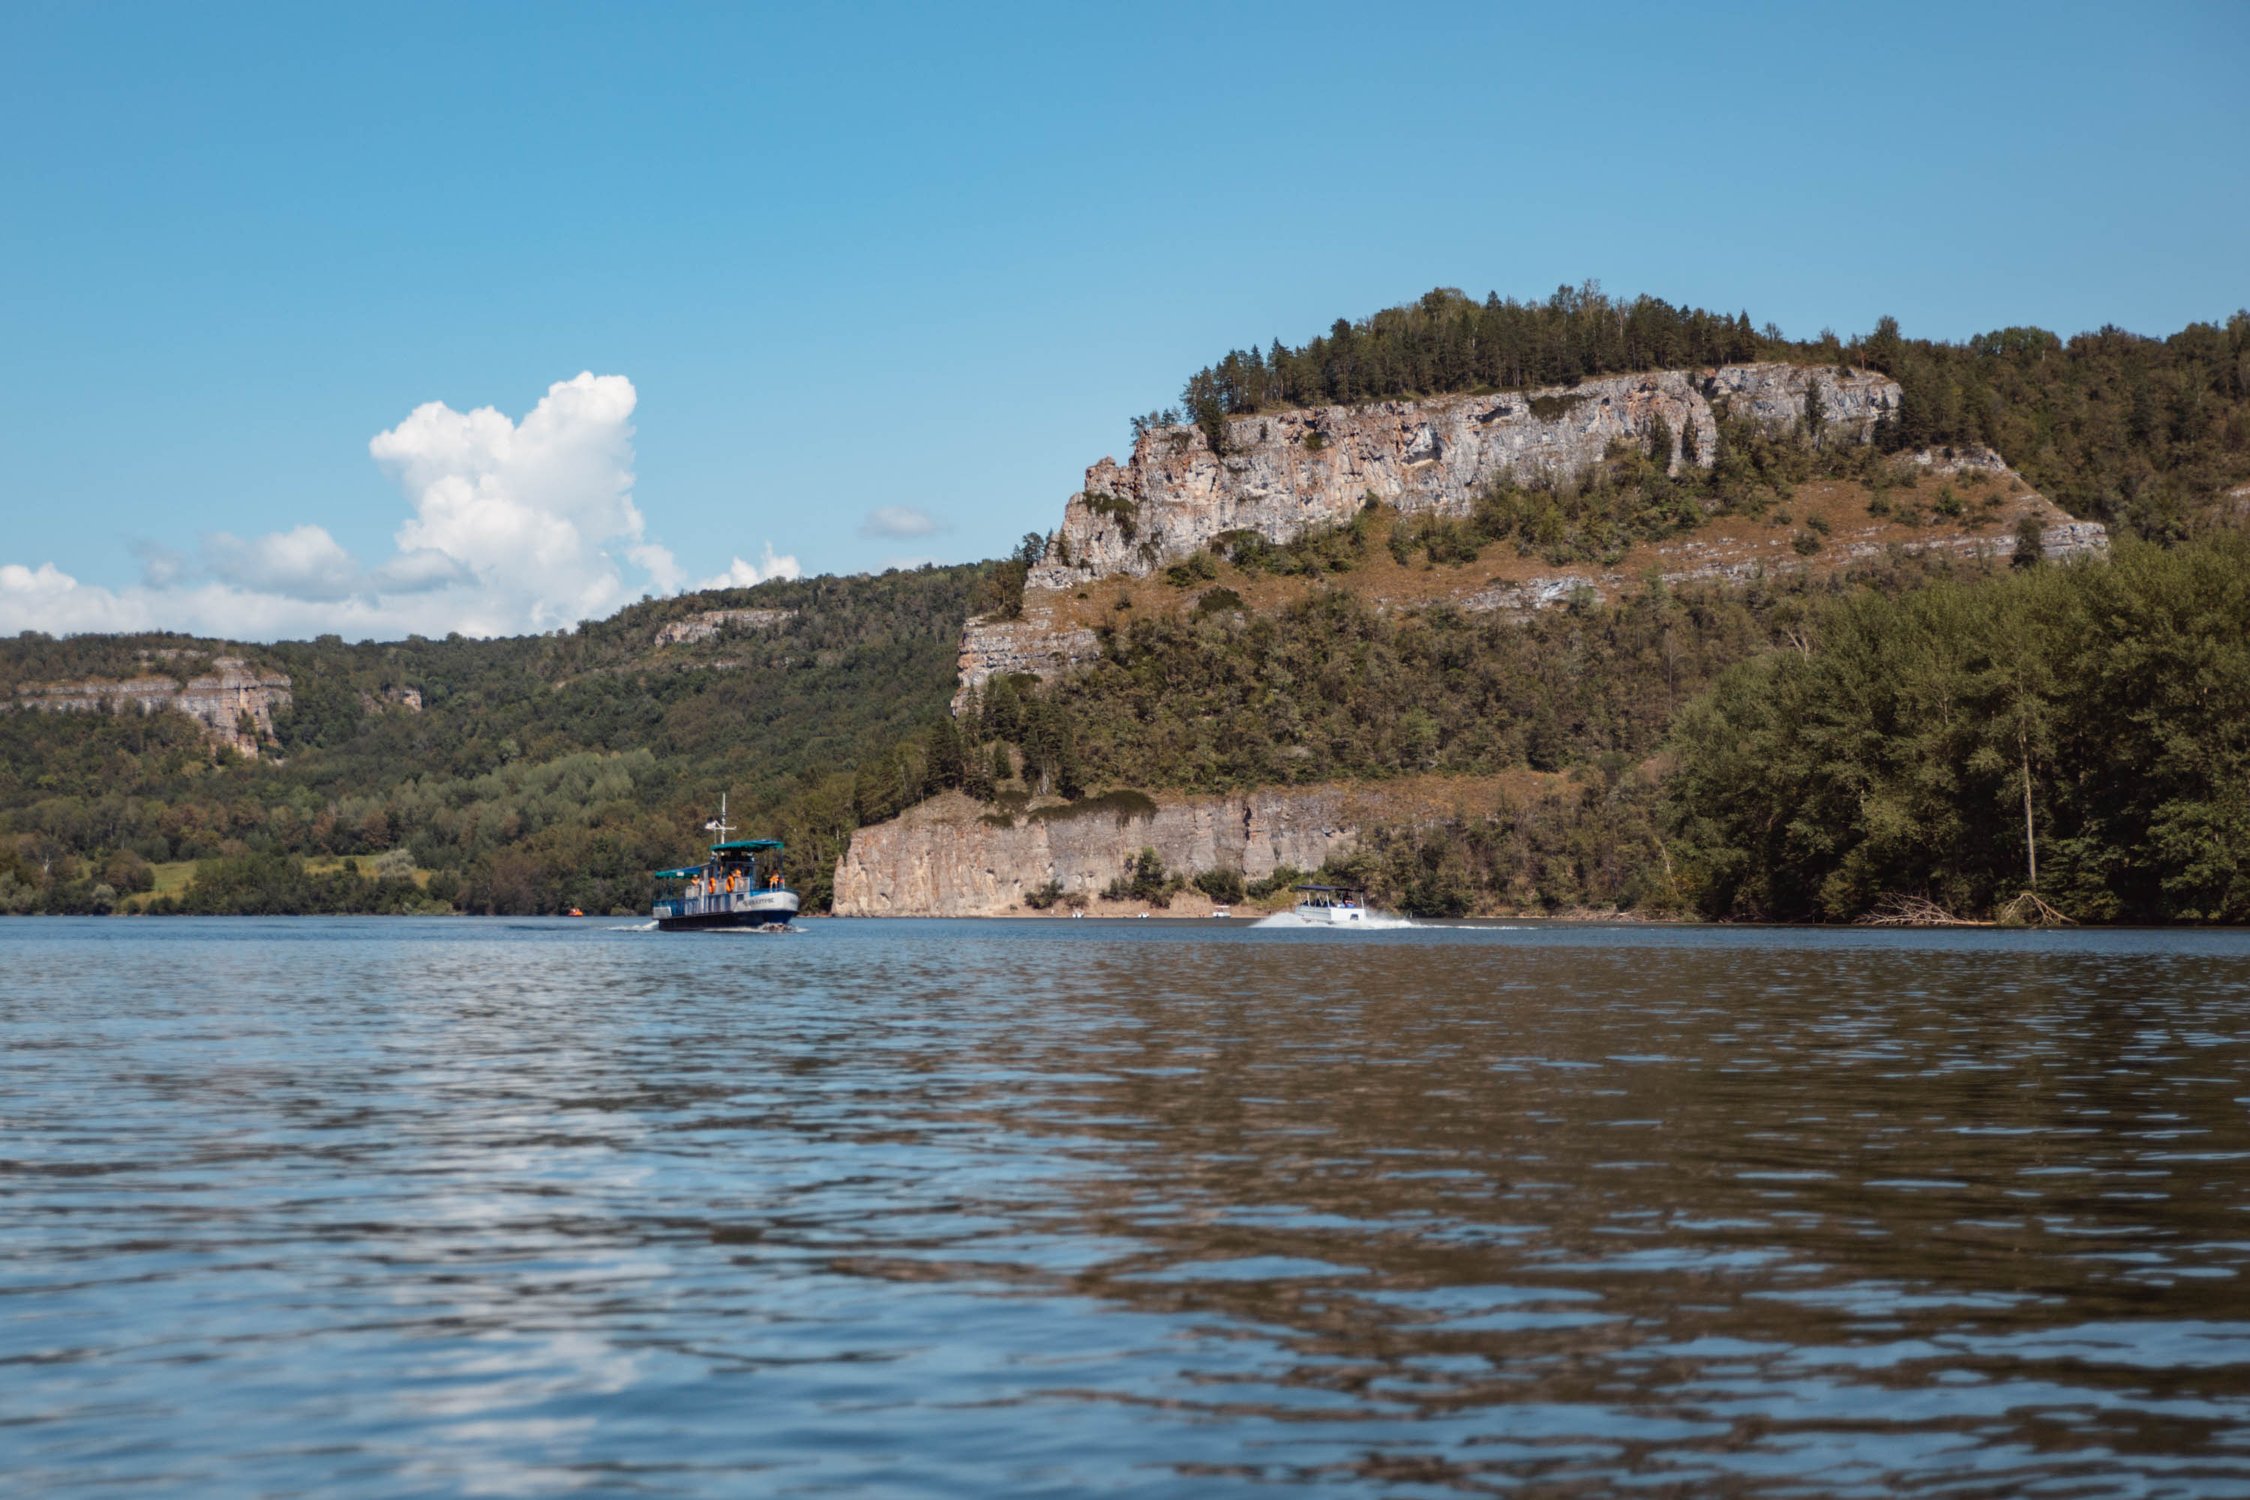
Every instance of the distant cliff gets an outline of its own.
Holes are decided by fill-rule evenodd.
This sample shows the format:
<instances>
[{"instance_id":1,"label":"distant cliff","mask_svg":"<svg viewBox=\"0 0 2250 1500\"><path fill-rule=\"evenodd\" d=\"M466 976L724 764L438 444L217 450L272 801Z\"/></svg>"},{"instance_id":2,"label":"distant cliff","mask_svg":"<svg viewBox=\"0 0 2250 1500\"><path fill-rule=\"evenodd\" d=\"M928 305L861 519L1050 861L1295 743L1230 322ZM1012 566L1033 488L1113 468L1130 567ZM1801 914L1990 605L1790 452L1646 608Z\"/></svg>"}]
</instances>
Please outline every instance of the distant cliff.
<instances>
[{"instance_id":1,"label":"distant cliff","mask_svg":"<svg viewBox=\"0 0 2250 1500\"><path fill-rule=\"evenodd\" d=\"M1540 391L1324 407L1228 419L1224 453L1215 453L1200 428L1159 427L1143 432L1125 466L1107 458L1091 467L1028 584L1032 589L1065 589L1111 575L1145 575L1193 553L1227 532L1247 529L1276 544L1350 519L1370 497L1406 513L1466 514L1480 492L1499 479L1575 478L1599 462L1615 441L1649 443L1660 421L1668 432L1671 463L1709 466L1717 453L1717 410L1777 433L1801 427L1815 395L1824 443L1867 443L1882 415L1900 404L1898 384L1874 372L1788 364L1756 364L1600 378Z\"/></svg>"},{"instance_id":2,"label":"distant cliff","mask_svg":"<svg viewBox=\"0 0 2250 1500\"><path fill-rule=\"evenodd\" d=\"M1499 480L1577 479L1621 441L1645 445L1668 432L1668 466L1709 467L1716 458L1721 415L1775 434L1804 431L1815 412L1824 446L1866 444L1902 397L1895 381L1870 371L1779 362L1607 377L1535 391L1309 408L1227 419L1223 452L1214 452L1203 430L1189 424L1145 429L1124 466L1107 457L1090 467L1039 563L1030 570L1018 618L969 620L963 634L954 707L995 674L1054 675L1099 655L1098 633L1064 602L1097 580L1146 577L1234 532L1251 532L1276 545L1348 522L1373 498L1403 515L1467 515L1479 494ZM1533 608L1562 601L1584 586L1613 593L1594 570L1578 569L1465 593L1457 602L1468 608ZM1686 580L1754 562L1748 551L1687 541L1678 562L1641 558ZM2041 500L2043 524L2061 525L2070 519ZM1786 550L1764 563L1793 565Z\"/></svg>"},{"instance_id":3,"label":"distant cliff","mask_svg":"<svg viewBox=\"0 0 2250 1500\"><path fill-rule=\"evenodd\" d=\"M178 710L197 721L214 742L248 758L259 758L263 744L273 741L275 713L291 705L291 679L283 673L253 669L241 658L221 656L208 659L208 670L183 678L152 673L123 679L92 679L24 684L15 689L18 706L46 712L109 712Z\"/></svg>"},{"instance_id":4,"label":"distant cliff","mask_svg":"<svg viewBox=\"0 0 2250 1500\"><path fill-rule=\"evenodd\" d=\"M708 610L663 625L654 634L652 643L658 646L695 643L716 639L729 632L767 630L786 623L798 613L793 609L736 608Z\"/></svg>"},{"instance_id":5,"label":"distant cliff","mask_svg":"<svg viewBox=\"0 0 2250 1500\"><path fill-rule=\"evenodd\" d=\"M1464 611L1524 614L1585 596L1616 599L1656 579L1669 587L1733 583L1797 572L1829 572L1879 560L1888 554L1956 558L1980 566L2005 563L2021 544L2028 523L2044 558L2055 559L2107 550L2109 533L2100 522L2074 519L2030 486L1990 449L1946 449L1903 455L1892 465L1937 505L1951 485L1982 498L1974 514L1933 512L1912 521L1869 507L1870 492L1855 486L1811 484L1789 504L1798 521L1817 526L1810 543L1790 530L1722 516L1662 541L1642 542L1614 562L1554 565L1511 548L1453 570L1385 570L1380 558L1332 582L1386 608L1448 603ZM1058 568L1051 560L1033 571L1017 617L970 619L961 633L954 711L995 675L1056 676L1101 656L1101 630L1128 617L1115 612L1116 599L1131 595L1141 608L1187 608L1195 596L1128 570L1102 578L1076 570L1068 586L1050 586ZM1883 383L1864 386L1850 404L1841 390L1830 394L1854 419L1828 430L1824 441L1859 441L1888 396ZM1424 508L1462 509L1478 488L1465 469L1446 478L1412 472ZM1783 425L1789 382L1778 378L1760 385L1760 419ZM1087 496L1076 496L1049 554L1077 556L1069 539L1086 514ZM1314 498L1324 526L1359 507L1333 490ZM1648 424L1650 407L1627 399L1622 416L1598 420ZM1268 497L1257 505L1275 524L1297 524ZM1439 409L1458 416L1459 397L1392 410ZM1245 502L1212 499L1212 512L1246 513ZM1242 421L1276 423L1311 417L1294 413ZM1256 470L1258 455L1237 455L1226 462ZM1128 516L1095 510L1095 520L1112 526ZM1297 462L1284 448L1268 456L1273 465ZM1159 439L1153 434L1140 443L1136 465ZM1175 504L1171 510L1204 530L1210 527ZM1803 379L1813 384L1834 372L1812 371ZM1159 458L1156 471L1169 473L1174 457ZM1099 464L1089 474L1122 472Z\"/></svg>"}]
</instances>

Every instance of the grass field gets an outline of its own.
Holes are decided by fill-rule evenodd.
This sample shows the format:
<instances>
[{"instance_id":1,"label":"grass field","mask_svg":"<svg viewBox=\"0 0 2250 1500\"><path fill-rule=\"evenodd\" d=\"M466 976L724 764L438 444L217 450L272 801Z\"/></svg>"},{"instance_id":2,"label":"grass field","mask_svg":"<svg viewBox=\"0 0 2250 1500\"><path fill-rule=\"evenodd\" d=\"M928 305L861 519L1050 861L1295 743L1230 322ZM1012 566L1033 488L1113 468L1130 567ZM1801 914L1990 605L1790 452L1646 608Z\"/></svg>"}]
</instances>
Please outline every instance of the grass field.
<instances>
[{"instance_id":1,"label":"grass field","mask_svg":"<svg viewBox=\"0 0 2250 1500\"><path fill-rule=\"evenodd\" d=\"M124 897L117 903L117 910L128 913L142 911L158 898L183 896L194 877L198 862L190 860L158 863L151 865L156 882L150 891ZM344 857L318 857L306 860L305 867L309 873L320 874L334 873L348 863ZM425 867L413 866L409 872L417 887L426 888L433 872ZM372 872L376 856L360 857L355 862L364 875Z\"/></svg>"}]
</instances>

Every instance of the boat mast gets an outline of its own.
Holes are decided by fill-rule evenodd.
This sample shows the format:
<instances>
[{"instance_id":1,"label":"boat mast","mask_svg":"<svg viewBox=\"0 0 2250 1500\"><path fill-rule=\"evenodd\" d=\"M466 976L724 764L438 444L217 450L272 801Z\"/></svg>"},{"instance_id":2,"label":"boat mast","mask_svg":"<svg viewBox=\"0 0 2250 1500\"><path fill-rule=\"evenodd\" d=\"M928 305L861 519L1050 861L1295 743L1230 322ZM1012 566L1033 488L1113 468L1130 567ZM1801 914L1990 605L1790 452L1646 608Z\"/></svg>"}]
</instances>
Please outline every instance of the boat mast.
<instances>
[{"instance_id":1,"label":"boat mast","mask_svg":"<svg viewBox=\"0 0 2250 1500\"><path fill-rule=\"evenodd\" d=\"M721 861L715 844L726 842L732 826L727 822L727 793L723 789L721 810L718 817L706 824L706 831L716 832L718 837L707 859L705 867L708 881L716 883Z\"/></svg>"}]
</instances>

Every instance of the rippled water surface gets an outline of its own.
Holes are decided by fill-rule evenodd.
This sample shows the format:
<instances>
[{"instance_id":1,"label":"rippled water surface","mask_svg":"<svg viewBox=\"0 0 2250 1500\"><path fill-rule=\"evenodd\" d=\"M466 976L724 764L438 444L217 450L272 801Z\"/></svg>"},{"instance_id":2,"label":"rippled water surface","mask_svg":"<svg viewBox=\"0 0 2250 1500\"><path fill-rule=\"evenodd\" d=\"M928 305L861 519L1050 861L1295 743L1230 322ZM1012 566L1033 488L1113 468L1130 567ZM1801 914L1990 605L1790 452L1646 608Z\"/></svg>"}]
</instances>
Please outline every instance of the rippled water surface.
<instances>
[{"instance_id":1,"label":"rippled water surface","mask_svg":"<svg viewBox=\"0 0 2250 1500\"><path fill-rule=\"evenodd\" d=\"M2250 940L2236 934L1870 934L1563 928L1323 935L1183 923L817 923L791 936L655 935L601 923L16 920L0 930L0 1481L16 1493L1258 1493L1265 1492L2250 1494Z\"/></svg>"}]
</instances>

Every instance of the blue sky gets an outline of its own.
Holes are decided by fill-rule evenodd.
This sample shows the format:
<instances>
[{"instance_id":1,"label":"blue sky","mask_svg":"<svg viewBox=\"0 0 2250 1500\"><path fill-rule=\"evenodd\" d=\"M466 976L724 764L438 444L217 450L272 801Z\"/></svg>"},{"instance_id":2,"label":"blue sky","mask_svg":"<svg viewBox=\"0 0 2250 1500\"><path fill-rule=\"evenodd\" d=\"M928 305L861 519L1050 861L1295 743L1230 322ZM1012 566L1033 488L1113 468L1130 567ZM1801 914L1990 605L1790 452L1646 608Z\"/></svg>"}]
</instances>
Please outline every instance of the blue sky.
<instances>
[{"instance_id":1,"label":"blue sky","mask_svg":"<svg viewBox=\"0 0 2250 1500\"><path fill-rule=\"evenodd\" d=\"M1582 279L1770 318L1792 333L1862 330L1889 311L1913 334L1954 337L2012 323L2166 331L2250 304L2250 6L1838 7L1221 7L55 6L16 2L0 23L0 630L154 624L251 634L541 628L654 588L764 572L769 549L813 572L994 555L1055 522L1087 463L1124 449L1129 415L1172 401L1186 373L1236 344L1307 335L1440 284L1531 297ZM548 548L538 528L568 522L579 548Z\"/></svg>"}]
</instances>

